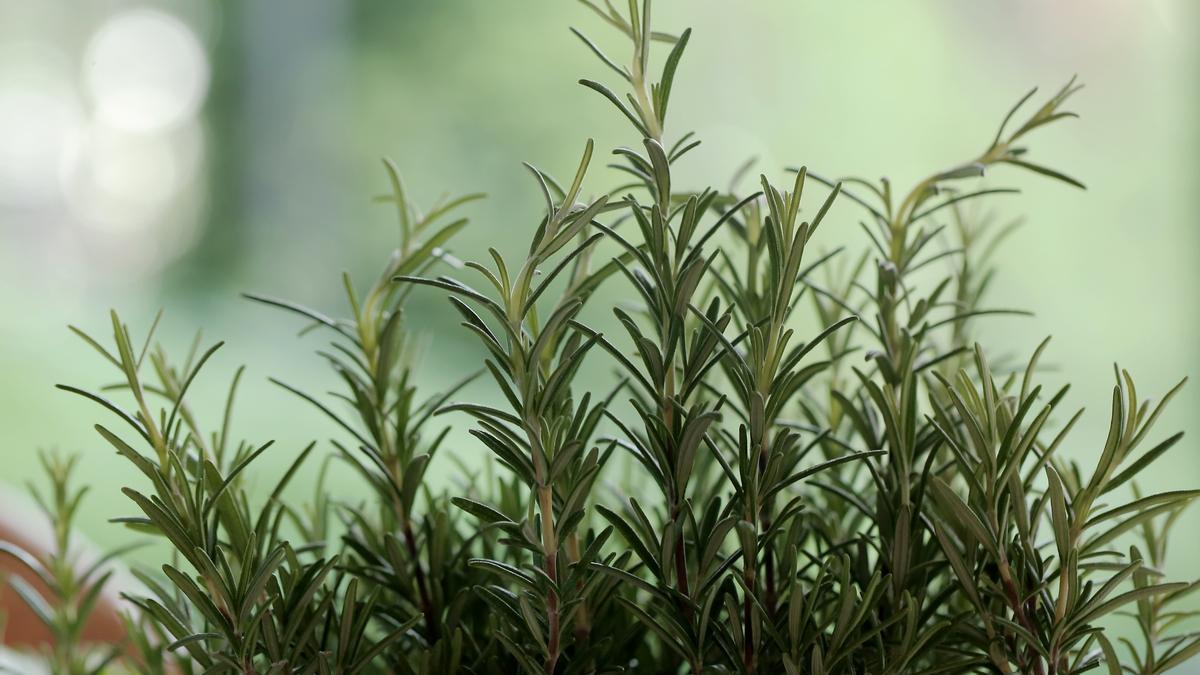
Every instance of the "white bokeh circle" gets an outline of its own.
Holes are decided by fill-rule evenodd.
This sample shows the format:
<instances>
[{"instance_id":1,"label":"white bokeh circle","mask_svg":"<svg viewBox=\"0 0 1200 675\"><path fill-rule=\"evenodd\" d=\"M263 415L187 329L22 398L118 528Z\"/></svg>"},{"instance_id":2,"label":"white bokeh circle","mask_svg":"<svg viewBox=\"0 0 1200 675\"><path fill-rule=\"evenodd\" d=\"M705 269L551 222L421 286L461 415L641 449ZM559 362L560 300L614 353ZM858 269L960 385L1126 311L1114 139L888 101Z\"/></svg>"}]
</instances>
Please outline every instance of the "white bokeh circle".
<instances>
[{"instance_id":1,"label":"white bokeh circle","mask_svg":"<svg viewBox=\"0 0 1200 675\"><path fill-rule=\"evenodd\" d=\"M178 126L194 117L205 99L210 77L208 60L199 37L189 26L175 16L155 9L138 8L115 13L106 19L93 35L85 49L83 61L83 80L98 119L111 128L134 133L156 133Z\"/></svg>"}]
</instances>

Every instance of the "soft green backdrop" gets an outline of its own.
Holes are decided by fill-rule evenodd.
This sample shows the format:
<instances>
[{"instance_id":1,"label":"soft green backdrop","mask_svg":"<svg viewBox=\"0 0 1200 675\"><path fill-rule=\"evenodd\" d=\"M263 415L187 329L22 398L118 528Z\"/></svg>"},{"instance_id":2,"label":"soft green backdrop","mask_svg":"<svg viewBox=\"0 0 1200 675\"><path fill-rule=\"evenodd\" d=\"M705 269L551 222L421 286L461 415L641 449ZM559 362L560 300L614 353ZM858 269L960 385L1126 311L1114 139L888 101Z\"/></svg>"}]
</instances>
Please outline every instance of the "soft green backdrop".
<instances>
[{"instance_id":1,"label":"soft green backdrop","mask_svg":"<svg viewBox=\"0 0 1200 675\"><path fill-rule=\"evenodd\" d=\"M228 342L196 389L200 407L219 415L216 399L236 364L251 364L236 421L242 436L279 441L258 471L284 465L305 442L334 433L309 407L264 382L269 374L318 391L331 380L312 351L320 341L296 338L296 321L237 298L238 291L258 290L338 312L341 269L367 281L386 255L395 234L391 211L368 203L385 185L378 157L393 156L417 199L429 203L444 192L486 191L492 198L469 208L474 223L455 248L462 257L478 256L488 244L515 254L535 226L540 197L519 163L525 159L560 175L572 171L586 136L605 148L637 141L606 104L574 81L606 74L566 27L607 35L590 14L574 2L469 0L339 3L262 0L254 3L0 2L0 100L0 142L0 481L15 486L35 475L38 446L82 451L93 494L83 524L91 538L107 545L125 536L105 519L129 511L117 488L132 472L93 436L98 410L51 388L58 381L94 386L113 376L64 326L71 322L107 338L107 308L116 306L140 333L160 306L166 308L162 339L182 355L196 329ZM1003 213L1029 217L1003 250L992 303L1033 309L1037 318L986 322L988 345L1021 356L1052 332L1053 379L1074 381L1073 402L1090 409L1069 448L1079 458L1099 451L1115 360L1132 371L1142 392L1155 397L1196 368L1200 138L1200 5L1190 0L836 2L659 2L658 27L696 29L672 99L674 129L696 129L704 143L682 170L685 185L726 184L733 168L752 155L769 174L802 163L825 174L887 175L899 187L983 149L1007 108L1033 84L1049 92L1077 73L1088 85L1069 105L1083 118L1049 128L1034 137L1034 157L1085 180L1088 192L997 170L992 183L1021 185L1025 194L994 202ZM130 69L111 68L106 81L95 70L124 56L105 52L98 33L134 15L134 63L168 63L139 80L142 90L201 98L157 128L104 106ZM425 293L413 310L428 339L421 373L427 385L443 384L474 368L475 348L437 297ZM1191 386L1161 422L1162 435L1179 427L1193 435L1150 475L1165 488L1200 484L1199 386ZM818 237L864 246L853 209L844 202ZM1200 560L1200 539L1184 534L1175 541L1174 571L1192 577ZM177 31L186 30L199 51L178 50ZM484 452L456 431L460 455ZM601 170L594 186L616 180Z\"/></svg>"}]
</instances>

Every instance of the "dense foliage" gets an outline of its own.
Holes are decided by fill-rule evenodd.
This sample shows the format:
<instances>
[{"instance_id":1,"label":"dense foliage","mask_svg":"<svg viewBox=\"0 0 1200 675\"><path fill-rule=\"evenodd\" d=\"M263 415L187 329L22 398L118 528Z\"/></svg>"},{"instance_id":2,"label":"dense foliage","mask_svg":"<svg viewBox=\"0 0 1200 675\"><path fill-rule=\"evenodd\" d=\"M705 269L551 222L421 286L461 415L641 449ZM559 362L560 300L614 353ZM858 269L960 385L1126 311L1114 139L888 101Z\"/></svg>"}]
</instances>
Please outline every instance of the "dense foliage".
<instances>
[{"instance_id":1,"label":"dense foliage","mask_svg":"<svg viewBox=\"0 0 1200 675\"><path fill-rule=\"evenodd\" d=\"M77 625L102 578L100 565L75 576L63 533L58 554L43 560L6 546L54 589L52 598L13 582L59 638L49 655L60 673L92 672L118 660L147 673L495 673L706 672L813 673L1160 673L1200 652L1200 641L1178 627L1189 615L1179 601L1196 587L1162 578L1167 531L1197 491L1142 493L1134 479L1181 438L1157 438L1151 428L1177 387L1153 405L1139 398L1129 374L1117 369L1104 447L1061 452L1080 414L1065 412L1067 389L1044 390L1038 365L1046 342L1022 365L994 363L975 340L988 307L989 255L1008 230L966 206L1007 190L979 186L984 172L1008 166L1082 187L1076 180L1030 160L1027 137L1062 118L1073 81L1026 113L1033 91L1010 110L983 153L900 192L886 181L826 180L803 168L761 179L758 192L682 191L672 175L699 141L668 131L668 106L689 35L652 32L649 0L622 11L585 2L608 28L625 37L632 57L613 59L581 32L577 36L612 72L613 86L582 80L630 122L632 145L613 151L626 185L596 195L585 187L594 160L591 140L569 182L528 167L546 202L523 258L459 262L446 249L467 221L453 217L475 194L417 209L392 163L385 163L400 229L399 245L365 294L344 277L348 315L335 319L286 301L249 296L294 314L332 339L319 354L337 376L339 391L318 397L279 381L339 427L331 455L354 469L370 497L347 504L329 499L320 485L307 504L285 498L285 487L318 446L305 448L267 495L249 490L242 476L269 446L236 440L230 425L239 370L217 424L206 427L185 394L218 345L175 362L148 335L138 341L114 313L112 347L77 331L120 375L110 395L68 386L112 413L96 430L141 474L126 493L135 513L121 522L171 545L162 569L137 572L145 588L128 590L132 642L120 653L79 647ZM415 390L413 334L402 309L414 293L442 293L482 348L481 370L501 404L462 399L462 383L435 394ZM848 201L862 217L863 250L814 253L834 202ZM580 318L602 284L637 302L618 304L605 334ZM64 533L78 504L60 461L49 511ZM474 444L447 451L448 419L472 417ZM584 361L603 361L620 375L609 384L577 377ZM1122 611L1144 642L1118 641L1103 632ZM446 491L430 488L424 478L436 460L454 477ZM822 325L809 336L796 331L806 311Z\"/></svg>"}]
</instances>

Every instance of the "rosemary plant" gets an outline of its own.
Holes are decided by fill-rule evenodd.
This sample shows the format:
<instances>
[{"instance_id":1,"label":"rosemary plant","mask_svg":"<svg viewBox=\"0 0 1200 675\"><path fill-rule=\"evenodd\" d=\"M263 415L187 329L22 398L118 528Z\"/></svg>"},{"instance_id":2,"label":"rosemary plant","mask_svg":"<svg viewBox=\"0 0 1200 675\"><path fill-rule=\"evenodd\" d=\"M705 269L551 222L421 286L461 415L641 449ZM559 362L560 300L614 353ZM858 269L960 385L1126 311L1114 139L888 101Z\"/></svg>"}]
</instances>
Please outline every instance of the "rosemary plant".
<instances>
[{"instance_id":1,"label":"rosemary plant","mask_svg":"<svg viewBox=\"0 0 1200 675\"><path fill-rule=\"evenodd\" d=\"M988 305L991 253L1010 229L974 207L1010 189L980 186L981 175L1007 166L1082 188L1080 181L1030 159L1029 136L1072 115L1062 107L1079 86L1072 81L1024 115L1032 91L1008 112L984 151L899 193L887 181L829 180L802 167L752 193L677 187L673 173L700 141L668 124L667 113L690 35L654 31L650 0L628 0L628 7L582 2L627 47L613 58L581 31L574 32L613 74L614 85L581 79L630 123L629 146L614 149L615 168L627 181L612 190L593 187L591 139L569 183L528 165L544 203L522 260L459 261L447 251L474 194L417 209L391 161L384 165L399 223L399 244L365 294L345 276L346 319L256 294L250 299L288 311L332 339L318 354L335 374L339 391L321 397L276 381L335 423L328 457L348 464L366 489L358 502L330 501L319 483L311 503L293 499L284 489L318 444L303 449L268 494L251 493L244 472L272 444L233 440L231 422L239 369L214 432L187 402L188 388L219 346L192 351L179 366L148 335L140 348L114 313L112 348L77 331L118 373L113 400L87 389L63 387L100 403L121 425L96 430L142 474L141 488L125 488L136 514L119 521L167 544L161 571L138 570L144 589L124 589L133 606L130 646L109 656L143 672L250 673L923 673L1161 673L1200 653L1186 602L1196 583L1171 583L1162 571L1170 528L1199 491L1142 492L1134 480L1182 438L1157 439L1152 427L1178 386L1153 405L1139 398L1129 373L1117 369L1107 441L1101 448L1061 452L1081 414L1064 415L1068 390L1044 391L1039 366L1047 341L1023 364L990 364L983 318L1012 311ZM415 290L444 294L482 348L482 366L439 394L417 392L415 346L405 306ZM55 664L81 663L70 647L97 580L92 568L57 592L66 613L42 612L61 634ZM863 250L813 253L841 201L862 213ZM612 308L612 326L587 325L583 311L604 284L635 300ZM472 418L471 442L451 448L443 415ZM483 374L501 403L462 399L464 383ZM609 365L617 374L610 383L578 377L585 359ZM449 462L450 487L426 480L434 461ZM1140 641L1106 633L1123 613ZM65 532L75 500L50 512ZM808 307L819 328L806 336L798 327ZM6 547L37 572L51 565Z\"/></svg>"},{"instance_id":2,"label":"rosemary plant","mask_svg":"<svg viewBox=\"0 0 1200 675\"><path fill-rule=\"evenodd\" d=\"M11 542L0 542L0 552L14 559L29 576L13 575L8 580L8 585L49 633L49 641L44 647L46 663L55 672L64 675L83 675L103 672L120 654L120 646L87 644L83 633L114 572L109 563L130 549L119 549L93 560L83 558L72 535L73 525L87 489L76 487L75 471L79 457L42 452L38 455L50 486L49 495L30 485L30 492L49 520L53 534L53 550L42 555L23 549ZM31 580L45 589L45 596Z\"/></svg>"}]
</instances>

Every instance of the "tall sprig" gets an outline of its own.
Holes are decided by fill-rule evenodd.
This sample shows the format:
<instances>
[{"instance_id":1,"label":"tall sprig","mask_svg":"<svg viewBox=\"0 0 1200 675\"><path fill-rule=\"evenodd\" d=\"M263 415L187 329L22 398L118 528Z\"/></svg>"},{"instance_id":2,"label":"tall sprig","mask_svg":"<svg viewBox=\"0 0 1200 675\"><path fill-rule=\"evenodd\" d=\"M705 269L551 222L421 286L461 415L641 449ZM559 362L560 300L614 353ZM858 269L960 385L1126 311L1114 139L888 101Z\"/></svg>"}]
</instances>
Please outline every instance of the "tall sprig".
<instances>
[{"instance_id":1,"label":"tall sprig","mask_svg":"<svg viewBox=\"0 0 1200 675\"><path fill-rule=\"evenodd\" d=\"M400 275L395 280L446 289L466 328L479 337L488 354L485 364L509 406L508 411L477 403L456 403L441 408L444 412L463 411L477 418L479 427L471 431L529 488L536 513L524 522L514 522L490 506L459 497L454 502L489 525L504 529L517 545L528 548L540 561L535 573L526 573L500 560L481 558L470 561L474 566L496 573L503 582L516 582L514 593L506 584L480 590L507 625L500 629L504 644L527 670L554 674L572 626L581 626L580 641L585 640L588 622L586 600L592 591L590 561L597 556L610 530L594 534L582 552L577 529L583 521L592 486L611 451L588 446L606 402L592 400L589 392L577 397L570 386L587 353L595 346L599 337L574 321L584 302L604 274L589 272L587 262L592 248L603 235L591 232L593 221L607 207L605 195L585 204L578 203L593 147L589 139L575 178L565 192L554 196L551 186L557 183L530 166L546 200L547 209L521 266L512 272L498 251L490 249L494 268L471 262L466 265L481 275L495 295L483 294L450 277L428 278ZM565 281L564 291L540 320L538 302L561 276ZM531 614L530 608L541 608L540 618ZM567 566L559 561L565 552Z\"/></svg>"},{"instance_id":2,"label":"tall sprig","mask_svg":"<svg viewBox=\"0 0 1200 675\"><path fill-rule=\"evenodd\" d=\"M839 186L829 193L811 221L799 219L806 171L798 171L791 192L780 191L761 176L766 214L757 201L748 205L732 225L745 251L744 266L735 264L733 257L722 251L725 267L717 280L720 289L745 322L744 332L727 345L722 365L727 384L714 385L732 390L739 421L736 432L724 431L710 444L733 488L733 503L741 556L742 628L733 635L746 673L783 666L771 654L763 655L765 635L785 631L796 579L793 574L779 575L780 569L793 571L803 543L810 535L806 526L792 522L804 510L806 500L795 490L803 480L844 462L869 457L879 452L851 452L813 464L805 461L829 432L812 429L812 437L802 443L800 429L787 423L789 406L812 395L805 388L840 356L808 363L806 356L857 318L852 315L839 318L810 340L796 344L791 315L807 287L803 279L828 256L806 266L803 259L808 244L838 196ZM732 454L733 462L721 459L724 452Z\"/></svg>"},{"instance_id":3,"label":"tall sprig","mask_svg":"<svg viewBox=\"0 0 1200 675\"><path fill-rule=\"evenodd\" d=\"M632 192L623 198L623 213L638 229L637 243L611 228L602 228L627 256L620 269L642 304L635 316L618 307L613 310L637 353L633 361L607 340L601 342L630 380L638 428L609 413L624 438L622 442L662 492L663 506L658 525L653 524L637 499L630 499L624 513L601 511L638 553L638 567L652 578L650 611L630 601L630 609L698 673L714 648L732 648L729 642L708 636L724 595L724 570L732 561L719 552L736 519L724 514L719 503L711 502L702 514L694 511L689 493L699 457L708 450L705 441L724 401L704 394L702 384L727 349L721 336L734 316L715 299L705 309L700 285L712 268L715 253L706 253L704 246L755 194L730 208L709 225L701 224L718 195L710 190L677 198L672 191L671 164L697 145L685 134L668 150L664 143L666 114L674 77L691 31L685 31L678 39L654 33L650 27L651 3L631 0L625 16L608 4L602 9L585 2L628 38L634 49L629 66L618 66L586 37L575 31L603 61L622 76L629 88L624 101L608 88L588 79L580 83L603 94L629 120L642 138L643 152L621 147L614 152L624 161L620 167L635 178L635 186L648 192L651 203L642 203ZM649 86L650 44L655 38L672 44L658 83Z\"/></svg>"},{"instance_id":4,"label":"tall sprig","mask_svg":"<svg viewBox=\"0 0 1200 675\"><path fill-rule=\"evenodd\" d=\"M340 640L316 630L316 620L339 622L339 617L326 615L338 589L322 583L336 562L309 555L308 541L294 546L282 528L288 508L279 499L313 446L302 451L259 507L254 507L241 478L246 468L274 444L230 443L233 400L241 370L233 378L218 431L208 435L184 400L189 388L221 343L201 352L199 335L183 365L175 366L161 346L154 345L152 325L140 351L134 352L129 327L113 311L111 318L116 349L111 351L79 329L78 333L121 373L121 380L110 389L127 392L137 408L131 412L97 394L72 386L59 386L100 403L134 432L151 454L139 450L118 433L98 424L95 429L122 456L132 463L148 482L151 490L122 489L141 514L117 519L136 530L160 537L174 550L175 559L161 567L162 575L135 571L149 592L124 594L173 641L168 649L187 652L187 661L210 672L251 673L276 662L306 664L325 659L347 666L370 656L370 649L393 642L400 634L391 634L375 645L359 634L351 641L347 631ZM140 364L149 352L156 380L143 380ZM163 400L155 415L150 395Z\"/></svg>"},{"instance_id":5,"label":"tall sprig","mask_svg":"<svg viewBox=\"0 0 1200 675\"><path fill-rule=\"evenodd\" d=\"M934 503L933 530L972 610L973 619L959 626L959 631L997 671L1057 675L1075 671L1098 657L1091 648L1101 630L1098 620L1135 601L1144 609L1189 585L1152 582L1141 553L1134 547L1126 555L1115 545L1123 534L1149 525L1156 516L1177 511L1200 494L1200 490L1163 491L1114 506L1099 506L1098 499L1115 491L1179 441L1180 435L1169 437L1140 455L1135 454L1176 387L1155 408L1139 401L1129 373L1121 372L1113 396L1109 436L1091 473L1056 458L1070 426L1051 437L1045 426L1066 392L1063 387L1039 408L1040 387L1034 385L1037 357L1031 359L1022 379L998 383L979 347L975 347L975 379L961 369L953 382L943 379L932 401L937 413L933 420L951 452L952 464L936 472L929 483ZM1048 549L1041 534L1047 527L1054 546ZM1039 495L1040 479L1047 485ZM1134 587L1120 590L1130 580Z\"/></svg>"},{"instance_id":6,"label":"tall sprig","mask_svg":"<svg viewBox=\"0 0 1200 675\"><path fill-rule=\"evenodd\" d=\"M63 675L98 675L121 657L124 644L90 645L84 640L84 631L99 615L95 613L114 574L113 561L134 547L127 546L90 560L82 556L75 525L87 487L77 487L78 455L65 456L58 453L39 452L39 459L51 489L47 494L30 485L30 492L50 522L53 533L53 548L44 553L27 550L13 542L0 541L0 552L16 561L28 576L12 575L6 582L47 631L51 640L44 646L45 660L52 672Z\"/></svg>"},{"instance_id":7,"label":"tall sprig","mask_svg":"<svg viewBox=\"0 0 1200 675\"><path fill-rule=\"evenodd\" d=\"M350 317L336 320L300 305L259 295L247 295L250 299L290 311L311 322L304 332L321 327L334 335L329 348L319 351L344 385L333 406L280 381L275 382L311 403L335 422L348 437L333 442L339 456L369 484L381 508L375 518L354 504L338 509L346 527L347 567L364 581L385 591L382 600L392 623L403 623L415 614L421 615L421 632L410 649L429 652L431 660L413 659L428 668L447 667L461 658L461 602L472 581L463 578L462 570L435 562L464 558L473 538L437 535L438 528L458 532L444 512L445 500L428 499L424 513L418 513L418 501L429 465L447 437L449 426L431 432L432 417L470 378L464 379L443 392L421 399L414 384L415 348L405 322L404 304L411 290L393 282L396 276L425 273L438 264L461 265L444 247L468 224L466 217L451 218L461 206L484 197L479 193L441 200L425 213L410 200L395 163L383 160L390 191L375 200L396 207L400 237L386 264L364 294L358 293L348 273L342 276ZM349 416L338 412L339 407L349 408Z\"/></svg>"}]
</instances>

